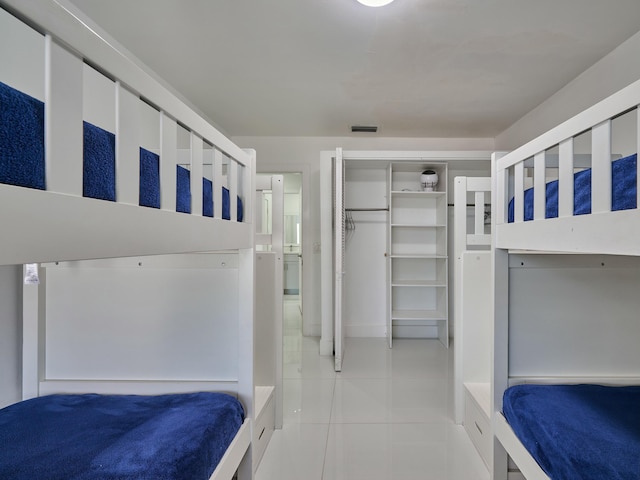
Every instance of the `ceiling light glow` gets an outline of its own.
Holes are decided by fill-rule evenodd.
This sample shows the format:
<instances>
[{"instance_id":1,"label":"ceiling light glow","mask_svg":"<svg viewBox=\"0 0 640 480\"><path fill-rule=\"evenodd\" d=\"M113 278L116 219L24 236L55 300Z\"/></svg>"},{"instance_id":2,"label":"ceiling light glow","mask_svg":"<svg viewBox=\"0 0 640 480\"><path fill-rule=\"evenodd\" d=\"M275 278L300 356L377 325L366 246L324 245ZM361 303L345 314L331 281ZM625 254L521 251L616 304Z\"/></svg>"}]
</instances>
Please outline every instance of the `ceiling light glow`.
<instances>
[{"instance_id":1,"label":"ceiling light glow","mask_svg":"<svg viewBox=\"0 0 640 480\"><path fill-rule=\"evenodd\" d=\"M394 0L356 0L360 3L366 6L373 7L379 7L384 6L389 4Z\"/></svg>"}]
</instances>

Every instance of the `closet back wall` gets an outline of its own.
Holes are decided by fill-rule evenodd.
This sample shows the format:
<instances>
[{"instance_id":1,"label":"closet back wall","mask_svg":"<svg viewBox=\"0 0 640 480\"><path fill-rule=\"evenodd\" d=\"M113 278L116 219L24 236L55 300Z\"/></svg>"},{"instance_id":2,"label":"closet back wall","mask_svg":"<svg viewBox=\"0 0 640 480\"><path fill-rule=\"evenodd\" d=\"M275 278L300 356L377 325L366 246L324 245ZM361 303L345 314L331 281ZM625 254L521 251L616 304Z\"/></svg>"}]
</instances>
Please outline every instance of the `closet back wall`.
<instances>
[{"instance_id":1,"label":"closet back wall","mask_svg":"<svg viewBox=\"0 0 640 480\"><path fill-rule=\"evenodd\" d=\"M387 309L387 294L386 266L387 238L386 226L388 211L361 211L357 210L350 213L353 219L352 228L346 231L345 282L345 335L355 337L386 337ZM353 168L347 165L345 177L345 209L383 209L387 207L387 169Z\"/></svg>"}]
</instances>

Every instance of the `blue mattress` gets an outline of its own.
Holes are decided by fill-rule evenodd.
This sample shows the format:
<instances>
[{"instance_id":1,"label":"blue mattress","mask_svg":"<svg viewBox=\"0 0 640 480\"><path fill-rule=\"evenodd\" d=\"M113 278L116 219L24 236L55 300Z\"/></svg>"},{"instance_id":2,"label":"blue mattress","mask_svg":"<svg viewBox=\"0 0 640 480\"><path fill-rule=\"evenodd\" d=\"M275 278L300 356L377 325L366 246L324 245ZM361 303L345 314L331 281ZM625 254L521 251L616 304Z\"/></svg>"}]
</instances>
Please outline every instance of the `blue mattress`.
<instances>
[{"instance_id":1,"label":"blue mattress","mask_svg":"<svg viewBox=\"0 0 640 480\"><path fill-rule=\"evenodd\" d=\"M640 480L640 386L612 387L597 385L519 385L505 390L503 401L503 412L512 429L525 447L552 480Z\"/></svg>"},{"instance_id":2,"label":"blue mattress","mask_svg":"<svg viewBox=\"0 0 640 480\"><path fill-rule=\"evenodd\" d=\"M637 208L637 155L634 154L612 162L612 211L616 211ZM591 169L587 169L574 174L574 215L591 214ZM558 218L558 180L546 183L546 199L545 218ZM529 221L534 219L534 189L530 188L524 191L524 220ZM508 222L514 222L514 200L512 199L508 206Z\"/></svg>"},{"instance_id":3,"label":"blue mattress","mask_svg":"<svg viewBox=\"0 0 640 480\"><path fill-rule=\"evenodd\" d=\"M204 480L209 478L243 422L244 411L240 403L232 396L220 393L201 392L197 393L154 396L104 395L55 395L36 398L15 404L0 410L0 478L7 480Z\"/></svg>"}]
</instances>

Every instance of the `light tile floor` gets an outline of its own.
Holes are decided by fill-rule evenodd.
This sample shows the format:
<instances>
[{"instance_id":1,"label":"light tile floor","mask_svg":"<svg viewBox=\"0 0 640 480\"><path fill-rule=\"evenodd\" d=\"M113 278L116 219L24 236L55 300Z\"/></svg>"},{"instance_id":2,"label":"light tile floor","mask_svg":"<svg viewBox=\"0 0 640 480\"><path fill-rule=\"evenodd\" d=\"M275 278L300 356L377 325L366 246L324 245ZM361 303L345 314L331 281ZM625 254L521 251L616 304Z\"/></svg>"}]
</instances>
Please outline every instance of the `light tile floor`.
<instances>
[{"instance_id":1,"label":"light tile floor","mask_svg":"<svg viewBox=\"0 0 640 480\"><path fill-rule=\"evenodd\" d=\"M384 339L348 338L342 373L334 373L332 357L319 356L318 338L301 337L299 304L293 299L285 302L284 383L284 424L282 430L275 431L256 474L257 480L488 480L489 474L463 428L452 423L452 351L445 348L436 340L395 339L393 349L388 349Z\"/></svg>"}]
</instances>

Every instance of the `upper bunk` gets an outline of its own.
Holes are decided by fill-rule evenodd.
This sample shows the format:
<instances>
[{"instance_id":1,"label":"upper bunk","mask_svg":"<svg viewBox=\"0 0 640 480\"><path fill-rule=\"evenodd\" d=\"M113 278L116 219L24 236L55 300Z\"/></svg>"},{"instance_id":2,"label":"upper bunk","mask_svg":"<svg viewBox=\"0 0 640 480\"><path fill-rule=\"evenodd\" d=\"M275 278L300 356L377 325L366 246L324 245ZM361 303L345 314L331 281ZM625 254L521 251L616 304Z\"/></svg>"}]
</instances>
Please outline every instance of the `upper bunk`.
<instances>
[{"instance_id":1,"label":"upper bunk","mask_svg":"<svg viewBox=\"0 0 640 480\"><path fill-rule=\"evenodd\" d=\"M542 251L572 253L593 253L627 255L640 255L640 245L637 241L640 230L640 216L638 212L637 166L636 155L640 141L639 128L640 81L637 81L506 155L495 154L493 164L495 219L495 247L501 249Z\"/></svg>"},{"instance_id":2,"label":"upper bunk","mask_svg":"<svg viewBox=\"0 0 640 480\"><path fill-rule=\"evenodd\" d=\"M0 5L0 212L0 222L3 226L0 265L253 248L252 208L254 196L255 152L240 149L124 50L100 31L67 0L2 1Z\"/></svg>"}]
</instances>

